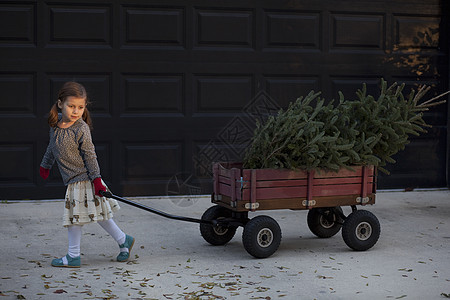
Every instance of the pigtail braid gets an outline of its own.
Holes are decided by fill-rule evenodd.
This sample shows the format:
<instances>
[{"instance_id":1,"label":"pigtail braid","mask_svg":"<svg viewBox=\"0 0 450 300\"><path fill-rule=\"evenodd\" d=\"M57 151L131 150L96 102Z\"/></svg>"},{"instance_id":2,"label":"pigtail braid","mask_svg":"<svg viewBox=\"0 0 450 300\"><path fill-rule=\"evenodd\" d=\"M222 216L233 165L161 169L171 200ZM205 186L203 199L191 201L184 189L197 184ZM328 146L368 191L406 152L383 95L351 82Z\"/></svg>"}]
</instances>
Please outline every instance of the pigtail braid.
<instances>
[{"instance_id":1,"label":"pigtail braid","mask_svg":"<svg viewBox=\"0 0 450 300\"><path fill-rule=\"evenodd\" d=\"M52 107L49 113L48 118L48 122L49 126L53 128L57 126L58 120L58 110L56 102Z\"/></svg>"},{"instance_id":2,"label":"pigtail braid","mask_svg":"<svg viewBox=\"0 0 450 300\"><path fill-rule=\"evenodd\" d=\"M87 105L84 110L84 112L82 118L84 122L88 125L91 131L93 130L93 126L92 122L93 124L91 117L90 118L90 113L87 107ZM89 102L86 104L90 104Z\"/></svg>"}]
</instances>

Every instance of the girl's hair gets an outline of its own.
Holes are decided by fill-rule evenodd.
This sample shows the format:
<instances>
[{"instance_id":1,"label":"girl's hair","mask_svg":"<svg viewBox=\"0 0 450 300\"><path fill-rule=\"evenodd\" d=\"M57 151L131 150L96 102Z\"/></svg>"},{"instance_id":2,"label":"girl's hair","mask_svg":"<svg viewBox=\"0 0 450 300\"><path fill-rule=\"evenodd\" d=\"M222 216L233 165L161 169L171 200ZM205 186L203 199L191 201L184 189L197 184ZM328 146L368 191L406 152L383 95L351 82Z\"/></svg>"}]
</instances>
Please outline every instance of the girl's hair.
<instances>
[{"instance_id":1,"label":"girl's hair","mask_svg":"<svg viewBox=\"0 0 450 300\"><path fill-rule=\"evenodd\" d=\"M48 120L48 124L52 127L56 127L58 122L58 107L57 103L59 99L63 104L70 96L78 98L85 98L86 102L86 106L83 113L82 118L92 130L92 122L89 111L88 112L87 106L91 103L89 103L86 91L84 87L80 84L76 82L66 82L63 86L59 91L58 96L58 100L54 104L51 109L49 113Z\"/></svg>"}]
</instances>

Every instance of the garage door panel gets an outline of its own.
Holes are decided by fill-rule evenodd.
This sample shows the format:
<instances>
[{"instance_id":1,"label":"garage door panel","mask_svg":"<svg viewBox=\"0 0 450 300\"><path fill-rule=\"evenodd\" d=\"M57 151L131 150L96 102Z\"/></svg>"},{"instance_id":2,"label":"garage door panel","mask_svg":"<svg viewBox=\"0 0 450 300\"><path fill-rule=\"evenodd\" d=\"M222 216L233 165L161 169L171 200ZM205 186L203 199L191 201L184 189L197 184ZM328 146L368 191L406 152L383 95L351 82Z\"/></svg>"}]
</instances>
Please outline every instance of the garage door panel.
<instances>
[{"instance_id":1,"label":"garage door panel","mask_svg":"<svg viewBox=\"0 0 450 300\"><path fill-rule=\"evenodd\" d=\"M205 8L197 7L194 12L196 29L195 28L194 47L198 47L245 48L250 49L254 47L255 28L254 23L254 10L237 8L236 9L226 8Z\"/></svg>"},{"instance_id":2,"label":"garage door panel","mask_svg":"<svg viewBox=\"0 0 450 300\"><path fill-rule=\"evenodd\" d=\"M397 14L393 16L395 24L394 39L395 43L394 50L432 50L439 51L439 38L441 18L439 16L427 15L407 15Z\"/></svg>"},{"instance_id":3,"label":"garage door panel","mask_svg":"<svg viewBox=\"0 0 450 300\"><path fill-rule=\"evenodd\" d=\"M0 185L4 187L17 186L34 186L35 173L34 162L34 154L36 150L35 143L33 142L23 142L25 143L9 144L0 143L0 154L2 158L2 171L0 174Z\"/></svg>"},{"instance_id":4,"label":"garage door panel","mask_svg":"<svg viewBox=\"0 0 450 300\"><path fill-rule=\"evenodd\" d=\"M153 142L123 142L121 147L123 160L119 164L121 168L121 183L125 182L128 184L139 184L145 182L150 183L156 180L166 180L171 176L180 170L183 170L183 142L151 141Z\"/></svg>"},{"instance_id":5,"label":"garage door panel","mask_svg":"<svg viewBox=\"0 0 450 300\"><path fill-rule=\"evenodd\" d=\"M57 5L49 4L47 8L49 16L48 39L47 44L53 46L73 46L77 45L82 46L107 46L112 47L112 27L111 14L112 8L108 5L93 5L71 4L68 3L64 5Z\"/></svg>"},{"instance_id":6,"label":"garage door panel","mask_svg":"<svg viewBox=\"0 0 450 300\"><path fill-rule=\"evenodd\" d=\"M121 114L152 114L177 113L181 116L185 111L185 89L184 91L185 82L183 74L124 74L122 78L124 94L122 98L123 102Z\"/></svg>"},{"instance_id":7,"label":"garage door panel","mask_svg":"<svg viewBox=\"0 0 450 300\"><path fill-rule=\"evenodd\" d=\"M36 4L28 4L5 4L0 7L0 47L9 46L19 46L36 47L36 32L35 28L36 22ZM10 25L14 23L14 27Z\"/></svg>"},{"instance_id":8,"label":"garage door panel","mask_svg":"<svg viewBox=\"0 0 450 300\"><path fill-rule=\"evenodd\" d=\"M321 12L302 11L290 10L266 10L264 13L264 21L265 35L263 35L264 43L264 48L271 48L272 51L277 48L281 49L291 49L297 51L301 49L312 49L321 50L322 32L322 16Z\"/></svg>"},{"instance_id":9,"label":"garage door panel","mask_svg":"<svg viewBox=\"0 0 450 300\"><path fill-rule=\"evenodd\" d=\"M231 112L239 112L252 97L254 89L254 78L250 75L242 75L238 74L234 75L229 75L203 74L201 75L196 75L194 79L194 113L208 113Z\"/></svg>"},{"instance_id":10,"label":"garage door panel","mask_svg":"<svg viewBox=\"0 0 450 300\"><path fill-rule=\"evenodd\" d=\"M0 90L2 91L2 95L0 103L0 117L10 115L20 115L29 117L31 116L35 117L37 113L36 100L36 74L32 73L14 73L16 72L8 73L0 72Z\"/></svg>"},{"instance_id":11,"label":"garage door panel","mask_svg":"<svg viewBox=\"0 0 450 300\"><path fill-rule=\"evenodd\" d=\"M371 50L384 50L385 43L384 42L386 34L385 29L385 16L382 14L332 13L330 17L331 19L332 32L331 39L331 49L355 49L362 50L366 49Z\"/></svg>"},{"instance_id":12,"label":"garage door panel","mask_svg":"<svg viewBox=\"0 0 450 300\"><path fill-rule=\"evenodd\" d=\"M185 48L185 7L132 6L125 5L121 7L122 13L122 19L121 28L123 28L122 35L122 46L130 48L160 47L165 49L174 47Z\"/></svg>"}]
</instances>

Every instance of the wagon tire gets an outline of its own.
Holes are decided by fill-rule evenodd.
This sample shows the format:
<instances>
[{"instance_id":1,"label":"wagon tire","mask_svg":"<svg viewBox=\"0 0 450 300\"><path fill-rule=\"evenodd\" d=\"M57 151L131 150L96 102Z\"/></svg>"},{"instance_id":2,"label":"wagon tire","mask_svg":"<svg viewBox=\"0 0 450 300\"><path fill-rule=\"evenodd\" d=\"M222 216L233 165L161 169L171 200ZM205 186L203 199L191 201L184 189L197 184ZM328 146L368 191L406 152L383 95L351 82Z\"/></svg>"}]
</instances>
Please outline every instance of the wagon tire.
<instances>
[{"instance_id":1,"label":"wagon tire","mask_svg":"<svg viewBox=\"0 0 450 300\"><path fill-rule=\"evenodd\" d=\"M379 238L381 230L379 221L374 214L368 211L364 210L358 210L353 212L346 218L342 227L342 236L347 246L354 250L359 251L363 251L367 250L371 248L375 245Z\"/></svg>"},{"instance_id":2,"label":"wagon tire","mask_svg":"<svg viewBox=\"0 0 450 300\"><path fill-rule=\"evenodd\" d=\"M233 226L215 225L210 224L200 223L200 231L201 235L206 241L212 245L224 245L230 241L234 237L237 227ZM232 217L232 211L221 206L216 205L207 209L203 214L201 219L210 221L223 219Z\"/></svg>"},{"instance_id":3,"label":"wagon tire","mask_svg":"<svg viewBox=\"0 0 450 300\"><path fill-rule=\"evenodd\" d=\"M247 223L244 227L242 238L244 247L248 253L256 258L267 258L277 251L281 241L281 229L277 222L272 218L268 216L257 216L247 222Z\"/></svg>"},{"instance_id":4,"label":"wagon tire","mask_svg":"<svg viewBox=\"0 0 450 300\"><path fill-rule=\"evenodd\" d=\"M337 234L341 228L343 220L341 216L343 213L342 208L338 206L339 207L318 208L314 208L309 211L307 217L307 223L310 230L313 234L320 238L329 238Z\"/></svg>"}]
</instances>

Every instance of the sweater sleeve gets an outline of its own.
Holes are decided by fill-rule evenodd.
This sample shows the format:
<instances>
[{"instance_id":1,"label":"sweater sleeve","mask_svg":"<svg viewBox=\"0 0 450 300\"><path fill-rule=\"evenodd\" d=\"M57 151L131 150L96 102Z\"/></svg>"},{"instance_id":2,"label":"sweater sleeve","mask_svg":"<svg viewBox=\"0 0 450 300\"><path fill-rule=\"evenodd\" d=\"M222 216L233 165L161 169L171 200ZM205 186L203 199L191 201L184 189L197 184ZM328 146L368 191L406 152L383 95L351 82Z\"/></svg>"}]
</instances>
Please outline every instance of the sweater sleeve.
<instances>
[{"instance_id":1,"label":"sweater sleeve","mask_svg":"<svg viewBox=\"0 0 450 300\"><path fill-rule=\"evenodd\" d=\"M51 169L55 161L55 158L51 149L51 147L50 142L48 146L41 162L40 166L46 169ZM50 131L50 137L52 133Z\"/></svg>"},{"instance_id":2,"label":"sweater sleeve","mask_svg":"<svg viewBox=\"0 0 450 300\"><path fill-rule=\"evenodd\" d=\"M83 160L88 173L88 176L91 181L96 178L101 177L100 172L99 164L98 163L94 145L92 139L89 127L86 125L81 127L79 141L79 147L81 156Z\"/></svg>"}]
</instances>

